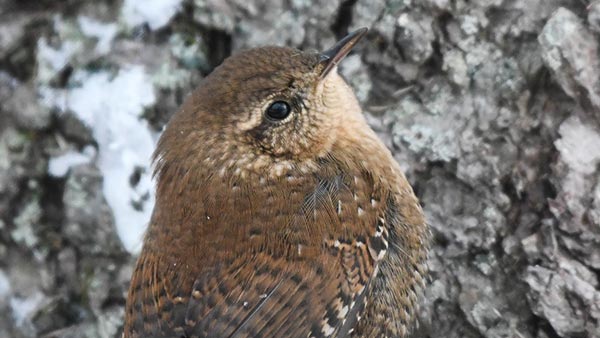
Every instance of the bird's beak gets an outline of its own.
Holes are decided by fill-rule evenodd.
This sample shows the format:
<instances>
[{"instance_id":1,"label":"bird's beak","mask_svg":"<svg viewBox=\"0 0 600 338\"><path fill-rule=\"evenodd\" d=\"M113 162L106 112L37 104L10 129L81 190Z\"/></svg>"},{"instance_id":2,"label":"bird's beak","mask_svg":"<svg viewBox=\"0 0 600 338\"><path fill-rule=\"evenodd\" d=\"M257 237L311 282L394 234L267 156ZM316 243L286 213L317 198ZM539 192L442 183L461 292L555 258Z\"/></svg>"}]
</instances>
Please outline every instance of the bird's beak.
<instances>
[{"instance_id":1,"label":"bird's beak","mask_svg":"<svg viewBox=\"0 0 600 338\"><path fill-rule=\"evenodd\" d=\"M321 79L325 78L333 68L334 69L344 57L348 55L348 54L361 38L365 35L369 28L364 27L350 33L342 39L335 44L334 46L320 54L321 59L320 64L324 65L320 77Z\"/></svg>"}]
</instances>

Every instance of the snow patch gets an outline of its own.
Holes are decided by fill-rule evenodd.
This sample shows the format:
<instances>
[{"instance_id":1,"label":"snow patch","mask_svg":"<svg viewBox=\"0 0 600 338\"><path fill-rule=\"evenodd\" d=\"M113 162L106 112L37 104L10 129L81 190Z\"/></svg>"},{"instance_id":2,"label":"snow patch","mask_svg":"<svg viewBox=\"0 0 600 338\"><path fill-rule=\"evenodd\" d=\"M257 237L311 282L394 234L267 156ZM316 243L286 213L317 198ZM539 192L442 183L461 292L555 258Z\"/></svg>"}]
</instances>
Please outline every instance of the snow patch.
<instances>
[{"instance_id":1,"label":"snow patch","mask_svg":"<svg viewBox=\"0 0 600 338\"><path fill-rule=\"evenodd\" d=\"M14 297L10 299L10 305L12 312L13 317L17 326L22 326L28 318L29 318L42 302L44 299L44 295L40 291L36 291L36 292L29 296L25 298Z\"/></svg>"},{"instance_id":2,"label":"snow patch","mask_svg":"<svg viewBox=\"0 0 600 338\"><path fill-rule=\"evenodd\" d=\"M48 172L51 176L58 177L63 177L66 175L70 168L77 165L90 163L95 155L95 150L92 146L88 146L84 148L83 152L70 151L66 153L56 157L50 158L48 165Z\"/></svg>"},{"instance_id":3,"label":"snow patch","mask_svg":"<svg viewBox=\"0 0 600 338\"><path fill-rule=\"evenodd\" d=\"M66 65L83 52L85 47L84 42L80 39L81 33L78 28L68 21L64 21L60 15L53 16L53 24L54 30L59 38L58 40L41 37L37 42L36 60L37 62L37 82L44 84L52 80L58 72L62 71ZM60 40L60 46L56 43Z\"/></svg>"},{"instance_id":4,"label":"snow patch","mask_svg":"<svg viewBox=\"0 0 600 338\"><path fill-rule=\"evenodd\" d=\"M44 36L38 40L37 47L37 62L38 66L37 77L39 82L44 83L48 82L69 63L71 59L81 48L80 42L72 41L64 41L59 48L52 47L48 42Z\"/></svg>"},{"instance_id":5,"label":"snow patch","mask_svg":"<svg viewBox=\"0 0 600 338\"><path fill-rule=\"evenodd\" d=\"M155 30L165 26L180 8L181 0L125 0L122 10L122 15L127 25L134 27L142 24L147 23L151 30Z\"/></svg>"},{"instance_id":6,"label":"snow patch","mask_svg":"<svg viewBox=\"0 0 600 338\"><path fill-rule=\"evenodd\" d=\"M117 24L112 23L108 24L100 22L85 16L78 17L78 22L82 32L87 36L97 38L96 52L100 54L105 54L109 52L111 47L111 44L117 33Z\"/></svg>"},{"instance_id":7,"label":"snow patch","mask_svg":"<svg viewBox=\"0 0 600 338\"><path fill-rule=\"evenodd\" d=\"M103 175L103 193L114 214L118 234L125 248L129 251L135 253L141 249L142 236L150 217L154 202L154 185L151 178L150 161L156 142L157 136L150 131L147 121L141 118L144 108L155 103L155 96L151 77L147 74L142 66L136 65L122 68L115 76L108 72L90 73L78 70L73 76L73 83L80 83L81 87L63 91L45 88L40 93L46 104L58 107L64 111L73 111L79 119L91 128L99 149L97 164ZM70 155L67 159L60 159L55 169L59 175L64 166L81 159L77 156ZM132 185L130 177L139 174L139 180Z\"/></svg>"}]
</instances>

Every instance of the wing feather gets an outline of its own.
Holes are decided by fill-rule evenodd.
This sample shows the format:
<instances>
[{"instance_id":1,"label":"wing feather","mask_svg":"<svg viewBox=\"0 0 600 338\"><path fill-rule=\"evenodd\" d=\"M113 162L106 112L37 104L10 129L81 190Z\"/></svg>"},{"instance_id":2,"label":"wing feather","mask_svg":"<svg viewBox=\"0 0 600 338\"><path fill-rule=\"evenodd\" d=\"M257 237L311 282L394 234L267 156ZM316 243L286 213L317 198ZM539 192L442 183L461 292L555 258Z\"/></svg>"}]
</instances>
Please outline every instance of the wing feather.
<instances>
[{"instance_id":1,"label":"wing feather","mask_svg":"<svg viewBox=\"0 0 600 338\"><path fill-rule=\"evenodd\" d=\"M365 306L369 283L378 272L378 264L385 256L387 245L384 203L372 203L382 198L368 189L372 182L365 182L356 176L335 176L317 179L315 188L304 196L303 204L286 229L290 232L287 254L283 255L259 251L232 257L200 269L201 273L188 283L170 282L175 271L170 271L171 276L160 276L158 262L142 261L133 279L133 284L148 279L153 281L149 287L142 285L132 294L143 307L142 316L135 317L134 326L144 325L139 331L153 337L218 337L239 338L262 337L316 338L325 337L349 337ZM322 242L308 243L301 241L304 232L321 230ZM323 223L323 227L316 227L315 222Z\"/></svg>"}]
</instances>

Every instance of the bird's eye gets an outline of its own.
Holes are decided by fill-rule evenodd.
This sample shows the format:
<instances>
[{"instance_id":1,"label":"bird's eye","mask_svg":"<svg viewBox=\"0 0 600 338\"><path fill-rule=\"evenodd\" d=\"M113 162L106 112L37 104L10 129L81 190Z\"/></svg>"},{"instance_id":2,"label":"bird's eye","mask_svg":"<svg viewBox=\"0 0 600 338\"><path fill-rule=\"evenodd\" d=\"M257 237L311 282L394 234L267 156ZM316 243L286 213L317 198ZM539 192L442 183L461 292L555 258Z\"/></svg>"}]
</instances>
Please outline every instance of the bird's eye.
<instances>
[{"instance_id":1,"label":"bird's eye","mask_svg":"<svg viewBox=\"0 0 600 338\"><path fill-rule=\"evenodd\" d=\"M265 113L268 118L275 121L279 121L284 119L290 115L291 111L291 107L287 102L283 101L275 101L266 109Z\"/></svg>"}]
</instances>

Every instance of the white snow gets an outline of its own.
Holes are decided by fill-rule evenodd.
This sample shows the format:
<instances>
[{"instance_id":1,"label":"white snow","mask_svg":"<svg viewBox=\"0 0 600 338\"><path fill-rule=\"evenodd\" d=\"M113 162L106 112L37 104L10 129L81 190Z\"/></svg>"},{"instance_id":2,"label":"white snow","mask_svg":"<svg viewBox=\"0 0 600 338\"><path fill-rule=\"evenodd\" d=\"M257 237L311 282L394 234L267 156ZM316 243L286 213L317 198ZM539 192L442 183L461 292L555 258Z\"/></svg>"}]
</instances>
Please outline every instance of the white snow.
<instances>
[{"instance_id":1,"label":"white snow","mask_svg":"<svg viewBox=\"0 0 600 338\"><path fill-rule=\"evenodd\" d=\"M166 25L177 11L180 8L181 0L125 0L122 9L122 15L127 25L132 27L147 23L151 30L156 30Z\"/></svg>"},{"instance_id":2,"label":"white snow","mask_svg":"<svg viewBox=\"0 0 600 338\"><path fill-rule=\"evenodd\" d=\"M96 46L96 52L99 54L105 54L109 52L111 47L111 44L117 33L118 28L116 23L112 23L108 24L100 22L88 17L84 16L78 17L78 22L82 32L87 36L94 37L98 39Z\"/></svg>"},{"instance_id":3,"label":"white snow","mask_svg":"<svg viewBox=\"0 0 600 338\"><path fill-rule=\"evenodd\" d=\"M40 291L36 291L36 292L26 298L22 298L14 297L10 299L10 305L12 312L13 317L18 327L19 326L23 325L26 321L38 307L44 299L43 295Z\"/></svg>"},{"instance_id":4,"label":"white snow","mask_svg":"<svg viewBox=\"0 0 600 338\"><path fill-rule=\"evenodd\" d=\"M48 165L48 172L51 176L58 177L64 177L67 173L70 168L77 165L89 163L93 158L95 154L95 150L92 146L88 146L84 148L83 152L70 151L64 154L54 157L50 158Z\"/></svg>"},{"instance_id":5,"label":"white snow","mask_svg":"<svg viewBox=\"0 0 600 338\"><path fill-rule=\"evenodd\" d=\"M150 130L146 121L140 117L145 107L152 105L156 100L151 79L142 66L136 65L122 68L115 76L108 72L88 73L80 70L74 74L74 83L82 83L81 87L71 89L64 92L47 88L40 93L46 104L72 111L87 125L92 129L94 138L98 143L99 152L97 164L104 176L103 193L113 212L118 233L126 249L131 252L139 252L143 233L148 223L154 202L154 190L151 178L150 159L155 146L156 137ZM54 170L59 174L65 165L82 159L73 154L61 159ZM130 177L137 167L142 169L141 179L135 187L130 186ZM132 202L141 202L141 210L134 209Z\"/></svg>"},{"instance_id":6,"label":"white snow","mask_svg":"<svg viewBox=\"0 0 600 338\"><path fill-rule=\"evenodd\" d=\"M67 36L76 36L78 33L76 28L67 21L63 21L61 16L57 15L53 17L53 24L55 32L62 40L59 47L45 37L41 37L37 42L37 50L36 54L37 66L37 70L36 79L38 83L47 83L55 77L56 73L60 72L70 61L84 50L84 42L80 39L63 39Z\"/></svg>"},{"instance_id":7,"label":"white snow","mask_svg":"<svg viewBox=\"0 0 600 338\"><path fill-rule=\"evenodd\" d=\"M67 41L63 42L60 48L55 48L51 47L44 36L38 40L37 47L37 64L38 62L37 77L38 81L42 83L46 83L54 77L56 73L62 70L67 65L70 60L79 50L81 46L78 42L72 41Z\"/></svg>"}]
</instances>

